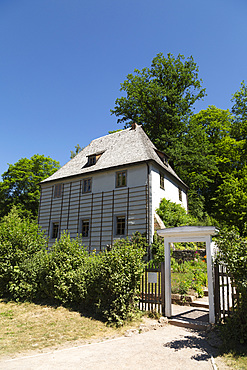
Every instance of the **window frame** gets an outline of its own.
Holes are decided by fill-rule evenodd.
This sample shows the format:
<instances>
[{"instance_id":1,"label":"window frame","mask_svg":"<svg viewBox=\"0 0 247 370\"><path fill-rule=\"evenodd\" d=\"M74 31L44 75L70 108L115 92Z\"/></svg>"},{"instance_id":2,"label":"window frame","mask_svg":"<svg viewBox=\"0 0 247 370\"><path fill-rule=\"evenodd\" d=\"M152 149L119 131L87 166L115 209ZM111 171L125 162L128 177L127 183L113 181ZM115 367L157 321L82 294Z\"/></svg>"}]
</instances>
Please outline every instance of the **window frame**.
<instances>
[{"instance_id":1,"label":"window frame","mask_svg":"<svg viewBox=\"0 0 247 370\"><path fill-rule=\"evenodd\" d=\"M60 228L60 224L59 221L52 221L52 225L51 230L50 238L53 240L59 239ZM54 230L56 230L56 235L54 235Z\"/></svg>"},{"instance_id":2,"label":"window frame","mask_svg":"<svg viewBox=\"0 0 247 370\"><path fill-rule=\"evenodd\" d=\"M62 197L63 187L63 183L57 183L59 184L55 184L54 187L53 198L60 198Z\"/></svg>"},{"instance_id":3,"label":"window frame","mask_svg":"<svg viewBox=\"0 0 247 370\"><path fill-rule=\"evenodd\" d=\"M115 236L117 237L121 237L126 236L126 215L115 215ZM119 219L124 219L124 228L123 233L119 233L118 230L119 232L119 226L122 232L122 220L120 224L119 223Z\"/></svg>"},{"instance_id":4,"label":"window frame","mask_svg":"<svg viewBox=\"0 0 247 370\"><path fill-rule=\"evenodd\" d=\"M90 236L91 223L89 218L85 218L87 219L81 219L80 222L80 234L83 239L88 239ZM85 237L83 234L83 223L88 223L87 230L87 234Z\"/></svg>"},{"instance_id":5,"label":"window frame","mask_svg":"<svg viewBox=\"0 0 247 370\"><path fill-rule=\"evenodd\" d=\"M163 190L165 190L165 178L164 173L160 172L160 188Z\"/></svg>"},{"instance_id":6,"label":"window frame","mask_svg":"<svg viewBox=\"0 0 247 370\"><path fill-rule=\"evenodd\" d=\"M82 193L84 194L93 192L92 191L92 177L88 178L86 178L82 180ZM90 187L88 191L88 188L88 182L90 182Z\"/></svg>"},{"instance_id":7,"label":"window frame","mask_svg":"<svg viewBox=\"0 0 247 370\"><path fill-rule=\"evenodd\" d=\"M96 155L91 155L89 156L88 157L88 166L92 166L96 164L97 160Z\"/></svg>"},{"instance_id":8,"label":"window frame","mask_svg":"<svg viewBox=\"0 0 247 370\"><path fill-rule=\"evenodd\" d=\"M115 182L116 180L115 186L116 184L116 188L127 187L127 170L122 170L124 171L117 171L116 174L116 178ZM123 185L123 177L122 175L124 174L125 176L125 182ZM118 180L121 179L121 181ZM119 177L120 175L121 177Z\"/></svg>"},{"instance_id":9,"label":"window frame","mask_svg":"<svg viewBox=\"0 0 247 370\"><path fill-rule=\"evenodd\" d=\"M179 201L182 202L182 189L180 188L178 188L178 191Z\"/></svg>"}]
</instances>

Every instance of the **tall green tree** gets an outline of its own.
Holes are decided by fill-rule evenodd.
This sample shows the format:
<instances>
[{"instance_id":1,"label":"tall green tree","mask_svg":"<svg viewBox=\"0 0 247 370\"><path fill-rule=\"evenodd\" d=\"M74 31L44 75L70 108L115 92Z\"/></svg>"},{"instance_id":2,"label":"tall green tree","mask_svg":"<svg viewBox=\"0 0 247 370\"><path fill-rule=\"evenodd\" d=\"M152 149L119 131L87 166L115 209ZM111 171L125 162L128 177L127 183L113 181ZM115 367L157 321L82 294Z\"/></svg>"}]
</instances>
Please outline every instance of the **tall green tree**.
<instances>
[{"instance_id":1,"label":"tall green tree","mask_svg":"<svg viewBox=\"0 0 247 370\"><path fill-rule=\"evenodd\" d=\"M232 136L240 143L241 151L241 161L239 164L244 167L247 163L247 87L244 81L242 81L240 89L233 95L232 101L234 104L232 108L232 112L234 116L234 123L232 131Z\"/></svg>"},{"instance_id":2,"label":"tall green tree","mask_svg":"<svg viewBox=\"0 0 247 370\"><path fill-rule=\"evenodd\" d=\"M247 87L244 80L243 82L242 80L240 89L234 94L233 95L232 101L234 104L232 108L232 112L234 115L235 119L234 130L233 134L234 134L236 139L241 140L246 140L247 136Z\"/></svg>"},{"instance_id":3,"label":"tall green tree","mask_svg":"<svg viewBox=\"0 0 247 370\"><path fill-rule=\"evenodd\" d=\"M40 194L40 190L39 183L46 178L53 174L60 167L59 162L43 155L37 155L32 156L30 159L25 158L21 158L18 162L13 165L9 163L9 167L7 171L2 174L2 182L0 182L0 217L6 215L15 204L22 212L26 216L36 217L38 213Z\"/></svg>"},{"instance_id":4,"label":"tall green tree","mask_svg":"<svg viewBox=\"0 0 247 370\"><path fill-rule=\"evenodd\" d=\"M114 108L111 113L117 115L119 123L124 123L127 128L132 122L141 123L144 129L150 138L160 150L166 150L169 154L169 149L171 145L185 130L187 119L192 113L195 102L201 99L205 96L205 90L202 86L202 82L198 77L198 67L191 56L186 61L184 56L179 54L176 59L171 53L166 57L160 52L153 60L150 68L144 68L141 70L134 69L134 74L127 75L127 78L121 85L120 91L124 92L128 95L116 99Z\"/></svg>"},{"instance_id":5,"label":"tall green tree","mask_svg":"<svg viewBox=\"0 0 247 370\"><path fill-rule=\"evenodd\" d=\"M213 211L216 218L221 221L221 223L231 227L237 228L241 236L247 236L247 166L240 171L235 171L230 174L225 175L222 182L218 187L215 192L215 197L212 199L213 203Z\"/></svg>"},{"instance_id":6,"label":"tall green tree","mask_svg":"<svg viewBox=\"0 0 247 370\"><path fill-rule=\"evenodd\" d=\"M187 131L182 135L178 144L172 147L174 167L177 173L184 182L189 186L188 193L188 204L190 213L200 220L207 218L207 210L205 206L205 199L208 195L208 189L213 181L212 177L217 171L217 167L215 163L215 159L213 153L213 145L211 144L205 131L196 120L191 119L187 127Z\"/></svg>"},{"instance_id":7,"label":"tall green tree","mask_svg":"<svg viewBox=\"0 0 247 370\"><path fill-rule=\"evenodd\" d=\"M71 155L70 154L70 159L74 158L83 148L84 147L81 147L78 143L75 147L75 151L70 151Z\"/></svg>"},{"instance_id":8,"label":"tall green tree","mask_svg":"<svg viewBox=\"0 0 247 370\"><path fill-rule=\"evenodd\" d=\"M203 190L204 201L204 206L208 213L222 224L237 227L240 233L244 234L247 209L247 189L246 185L247 173L243 158L245 141L243 138L236 138L236 121L239 119L227 110L222 110L210 105L206 110L203 110L192 117L191 122L195 124L197 128L205 133L208 141L210 150L205 158L207 164L204 168L205 186ZM190 185L193 190L195 184L190 181ZM194 161L191 166L194 167Z\"/></svg>"},{"instance_id":9,"label":"tall green tree","mask_svg":"<svg viewBox=\"0 0 247 370\"><path fill-rule=\"evenodd\" d=\"M227 110L220 109L210 105L208 108L190 117L186 130L181 136L179 142L175 142L171 151L175 170L178 174L189 187L188 197L189 203L189 209L192 214L202 221L211 212L210 207L210 200L214 194L216 188L222 182L221 177L221 171L230 170L231 156L234 151L235 140L230 138L229 134L233 120L231 113ZM227 150L224 149L226 144Z\"/></svg>"}]
</instances>

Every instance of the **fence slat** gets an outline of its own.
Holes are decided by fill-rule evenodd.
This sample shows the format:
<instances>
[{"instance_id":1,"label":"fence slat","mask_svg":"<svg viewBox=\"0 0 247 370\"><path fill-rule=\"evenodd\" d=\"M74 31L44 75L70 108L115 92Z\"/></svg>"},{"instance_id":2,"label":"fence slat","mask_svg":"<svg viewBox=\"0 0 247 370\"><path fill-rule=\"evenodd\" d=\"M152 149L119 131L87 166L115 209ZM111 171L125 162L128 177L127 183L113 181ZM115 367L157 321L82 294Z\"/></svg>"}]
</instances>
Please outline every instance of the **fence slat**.
<instances>
[{"instance_id":1,"label":"fence slat","mask_svg":"<svg viewBox=\"0 0 247 370\"><path fill-rule=\"evenodd\" d=\"M161 269L164 269L164 264L156 264L152 263L147 266L142 277L140 288L139 308L144 311L156 311L160 313L164 313L164 274ZM150 273L157 273L157 282L149 282L148 280L149 276L147 275Z\"/></svg>"},{"instance_id":2,"label":"fence slat","mask_svg":"<svg viewBox=\"0 0 247 370\"><path fill-rule=\"evenodd\" d=\"M218 322L223 319L224 320L231 315L234 310L236 304L238 304L238 292L235 286L234 287L234 282L232 277L227 271L226 266L215 264L214 269L214 287L215 307L215 311L216 321Z\"/></svg>"}]
</instances>

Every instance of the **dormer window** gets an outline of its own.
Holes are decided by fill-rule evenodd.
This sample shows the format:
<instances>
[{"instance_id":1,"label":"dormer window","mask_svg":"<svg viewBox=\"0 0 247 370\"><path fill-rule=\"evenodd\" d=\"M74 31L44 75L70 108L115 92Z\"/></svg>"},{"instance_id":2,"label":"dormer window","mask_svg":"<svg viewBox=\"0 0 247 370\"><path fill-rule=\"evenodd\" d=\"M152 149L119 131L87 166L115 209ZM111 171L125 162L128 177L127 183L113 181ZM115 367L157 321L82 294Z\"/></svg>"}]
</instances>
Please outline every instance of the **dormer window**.
<instances>
[{"instance_id":1,"label":"dormer window","mask_svg":"<svg viewBox=\"0 0 247 370\"><path fill-rule=\"evenodd\" d=\"M96 153L86 156L88 157L88 161L86 165L87 166L91 166L95 165L103 153L104 151Z\"/></svg>"},{"instance_id":2,"label":"dormer window","mask_svg":"<svg viewBox=\"0 0 247 370\"><path fill-rule=\"evenodd\" d=\"M155 150L156 152L159 157L163 163L167 166L168 164L168 156L163 152L156 149Z\"/></svg>"},{"instance_id":3,"label":"dormer window","mask_svg":"<svg viewBox=\"0 0 247 370\"><path fill-rule=\"evenodd\" d=\"M96 162L96 155L91 155L93 156L89 156L88 159L88 165L90 166L95 164Z\"/></svg>"}]
</instances>

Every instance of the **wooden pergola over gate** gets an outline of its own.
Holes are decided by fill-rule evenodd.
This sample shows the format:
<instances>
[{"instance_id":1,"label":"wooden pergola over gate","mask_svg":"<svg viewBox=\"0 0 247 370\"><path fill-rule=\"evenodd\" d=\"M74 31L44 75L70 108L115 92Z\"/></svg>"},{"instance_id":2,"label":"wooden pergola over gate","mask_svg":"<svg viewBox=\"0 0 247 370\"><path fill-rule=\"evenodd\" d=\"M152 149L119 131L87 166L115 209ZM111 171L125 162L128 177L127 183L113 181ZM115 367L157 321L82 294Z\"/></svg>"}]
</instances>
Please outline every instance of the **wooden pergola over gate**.
<instances>
[{"instance_id":1,"label":"wooden pergola over gate","mask_svg":"<svg viewBox=\"0 0 247 370\"><path fill-rule=\"evenodd\" d=\"M209 323L215 323L215 315L214 292L213 276L214 272L213 266L214 244L212 241L212 236L217 234L218 230L212 226L183 226L179 227L169 228L162 229L157 231L158 235L164 237L165 261L165 314L168 318L172 316L171 296L171 267L170 244L178 242L206 242L207 267L208 286L209 306Z\"/></svg>"}]
</instances>

